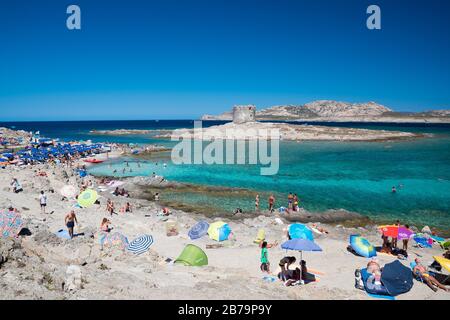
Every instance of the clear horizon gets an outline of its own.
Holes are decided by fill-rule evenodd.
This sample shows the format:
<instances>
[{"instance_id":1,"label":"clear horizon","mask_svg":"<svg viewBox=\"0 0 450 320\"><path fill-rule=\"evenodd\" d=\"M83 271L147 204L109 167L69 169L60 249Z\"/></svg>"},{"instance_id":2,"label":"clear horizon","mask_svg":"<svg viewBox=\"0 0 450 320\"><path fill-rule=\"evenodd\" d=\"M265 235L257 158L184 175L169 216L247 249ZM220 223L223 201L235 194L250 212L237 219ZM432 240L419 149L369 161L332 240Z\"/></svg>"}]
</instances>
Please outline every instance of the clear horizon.
<instances>
[{"instance_id":1,"label":"clear horizon","mask_svg":"<svg viewBox=\"0 0 450 320\"><path fill-rule=\"evenodd\" d=\"M153 120L197 119L204 114L220 114L239 104L254 104L259 109L277 105L300 105L317 100L335 100L355 103L373 101L399 112L417 112L450 108L450 44L448 40L450 2L435 1L378 0L382 16L382 30L366 29L366 9L373 2L364 0L347 0L345 4L328 0L309 1L287 0L274 1L238 0L140 1L135 0L97 1L78 0L73 3L81 7L81 30L67 30L66 25L68 3L45 0L39 1L25 0L20 2L0 3L0 41L5 49L0 51L0 121L6 121Z\"/></svg>"}]
</instances>

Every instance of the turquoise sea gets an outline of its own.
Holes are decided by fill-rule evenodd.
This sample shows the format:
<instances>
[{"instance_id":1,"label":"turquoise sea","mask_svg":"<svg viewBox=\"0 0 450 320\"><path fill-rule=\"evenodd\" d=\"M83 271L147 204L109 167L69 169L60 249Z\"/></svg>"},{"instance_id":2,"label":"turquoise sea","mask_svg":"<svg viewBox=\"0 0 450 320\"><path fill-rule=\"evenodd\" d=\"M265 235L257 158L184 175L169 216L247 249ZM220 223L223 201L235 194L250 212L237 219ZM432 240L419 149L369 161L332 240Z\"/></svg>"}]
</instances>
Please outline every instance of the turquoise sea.
<instances>
[{"instance_id":1,"label":"turquoise sea","mask_svg":"<svg viewBox=\"0 0 450 320\"><path fill-rule=\"evenodd\" d=\"M318 212L330 209L344 209L366 215L376 221L392 221L399 219L406 223L436 227L446 233L450 233L450 125L363 124L346 123L330 125L433 133L434 137L408 141L386 142L300 142L280 142L280 170L276 176L260 176L258 166L248 165L175 165L170 162L170 158L141 160L140 168L133 158L124 175L122 170L125 166L123 159L95 166L89 171L93 174L111 175L115 168L118 176L149 175L154 172L171 180L209 186L220 186L246 189L250 192L237 193L231 198L215 193L188 192L168 194L173 201L206 206L229 212L238 206L248 211L254 209L254 194L259 193L261 197L261 208L266 207L266 197L273 191L278 206L286 206L288 192L297 193L303 207L311 211ZM0 126L13 126L17 129L40 130L42 135L67 139L91 139L95 141L112 141L132 143L158 143L170 146L173 142L157 140L147 136L117 137L92 136L87 133L92 129L113 129L124 128L147 129L192 127L192 120L180 121L126 121L84 122L62 123L58 122L40 123L0 123ZM397 193L391 193L392 186L397 186ZM163 161L167 163L167 167L162 166Z\"/></svg>"}]
</instances>

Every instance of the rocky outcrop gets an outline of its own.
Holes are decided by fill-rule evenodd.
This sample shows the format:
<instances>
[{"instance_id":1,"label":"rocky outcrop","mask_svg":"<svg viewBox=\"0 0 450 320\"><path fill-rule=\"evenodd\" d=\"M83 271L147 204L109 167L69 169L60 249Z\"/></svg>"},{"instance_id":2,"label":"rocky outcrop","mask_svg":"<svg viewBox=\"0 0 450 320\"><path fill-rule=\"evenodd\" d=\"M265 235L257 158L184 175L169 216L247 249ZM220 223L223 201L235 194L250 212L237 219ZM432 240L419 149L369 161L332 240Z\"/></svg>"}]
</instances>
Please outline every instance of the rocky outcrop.
<instances>
[{"instance_id":1,"label":"rocky outcrop","mask_svg":"<svg viewBox=\"0 0 450 320\"><path fill-rule=\"evenodd\" d=\"M318 100L302 105L282 105L274 106L256 111L256 120L288 120L311 121L327 121L338 122L342 121L379 122L450 122L450 110L440 110L416 113L412 112L395 112L389 108L375 102L357 103L353 103L330 100ZM206 115L202 117L202 120L232 120L232 112L225 112L218 116Z\"/></svg>"}]
</instances>

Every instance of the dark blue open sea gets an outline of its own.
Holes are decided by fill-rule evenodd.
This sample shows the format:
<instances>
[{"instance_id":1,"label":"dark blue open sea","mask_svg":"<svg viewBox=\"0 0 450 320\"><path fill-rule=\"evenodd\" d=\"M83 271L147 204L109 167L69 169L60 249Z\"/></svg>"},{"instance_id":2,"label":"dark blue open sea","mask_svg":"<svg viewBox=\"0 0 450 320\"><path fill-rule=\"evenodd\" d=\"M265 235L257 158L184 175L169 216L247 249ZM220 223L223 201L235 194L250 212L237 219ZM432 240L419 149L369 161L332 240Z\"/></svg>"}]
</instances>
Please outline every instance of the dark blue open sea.
<instances>
[{"instance_id":1,"label":"dark blue open sea","mask_svg":"<svg viewBox=\"0 0 450 320\"><path fill-rule=\"evenodd\" d=\"M126 175L148 175L154 171L170 180L207 185L245 188L265 195L269 192L274 192L278 205L286 205L285 200L288 192L297 193L304 208L313 211L341 208L366 215L375 220L387 221L399 218L403 221L419 225L427 224L438 228L446 233L450 232L450 124L414 124L322 123L326 125L378 129L433 133L434 137L410 141L384 142L304 142L300 143L288 142L280 142L280 170L276 176L260 176L258 167L247 165L174 165L168 160L167 169L150 162L134 169L132 173L127 172ZM34 122L0 123L0 126L34 131L39 130L43 136L65 140L85 140L130 143L158 143L170 146L174 142L157 140L149 136L96 136L89 134L89 130L134 129L169 129L193 127L193 120L162 120L158 121L96 121L74 122ZM176 201L201 205L214 205L228 211L238 207L251 210L254 204L254 196L233 197L229 199L196 193L172 194ZM107 164L98 166L91 171L95 174L111 174L113 168L123 167L123 161L117 161L111 166ZM391 194L391 186L401 186L396 194ZM223 122L203 122L204 126L215 125ZM265 206L265 199L261 199L261 206Z\"/></svg>"}]
</instances>

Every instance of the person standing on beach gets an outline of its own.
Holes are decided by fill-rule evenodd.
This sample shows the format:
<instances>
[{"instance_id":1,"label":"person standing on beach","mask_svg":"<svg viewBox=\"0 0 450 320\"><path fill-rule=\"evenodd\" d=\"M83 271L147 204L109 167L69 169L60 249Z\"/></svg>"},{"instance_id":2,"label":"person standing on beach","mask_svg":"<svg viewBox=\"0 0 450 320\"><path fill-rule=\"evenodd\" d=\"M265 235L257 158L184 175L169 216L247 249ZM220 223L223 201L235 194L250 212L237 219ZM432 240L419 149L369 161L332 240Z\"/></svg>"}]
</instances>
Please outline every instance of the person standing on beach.
<instances>
[{"instance_id":1,"label":"person standing on beach","mask_svg":"<svg viewBox=\"0 0 450 320\"><path fill-rule=\"evenodd\" d=\"M107 201L106 211L112 216L114 212L114 204L109 198Z\"/></svg>"},{"instance_id":2,"label":"person standing on beach","mask_svg":"<svg viewBox=\"0 0 450 320\"><path fill-rule=\"evenodd\" d=\"M267 242L265 241L262 242L261 251L261 259L260 257L261 264L260 268L262 272L265 272L270 273L270 264L268 258Z\"/></svg>"},{"instance_id":3,"label":"person standing on beach","mask_svg":"<svg viewBox=\"0 0 450 320\"><path fill-rule=\"evenodd\" d=\"M275 211L274 210L275 196L274 198L273 194L271 194L268 201L269 203L269 211L271 212Z\"/></svg>"},{"instance_id":4,"label":"person standing on beach","mask_svg":"<svg viewBox=\"0 0 450 320\"><path fill-rule=\"evenodd\" d=\"M407 238L408 239L404 239L402 240L403 244L403 250L406 251L407 251L408 247L408 245L409 239ZM405 228L409 230L409 225L405 225Z\"/></svg>"},{"instance_id":5,"label":"person standing on beach","mask_svg":"<svg viewBox=\"0 0 450 320\"><path fill-rule=\"evenodd\" d=\"M73 234L75 223L79 224L78 223L74 210L71 210L71 212L65 216L65 223L68 229L69 234L71 239L73 238L74 232Z\"/></svg>"},{"instance_id":6,"label":"person standing on beach","mask_svg":"<svg viewBox=\"0 0 450 320\"><path fill-rule=\"evenodd\" d=\"M259 194L257 194L255 198L255 211L258 212L259 212Z\"/></svg>"},{"instance_id":7,"label":"person standing on beach","mask_svg":"<svg viewBox=\"0 0 450 320\"><path fill-rule=\"evenodd\" d=\"M298 198L297 194L294 194L293 199L293 209L294 211L298 211Z\"/></svg>"},{"instance_id":8,"label":"person standing on beach","mask_svg":"<svg viewBox=\"0 0 450 320\"><path fill-rule=\"evenodd\" d=\"M288 209L291 210L293 209L293 194L290 192L288 196Z\"/></svg>"},{"instance_id":9,"label":"person standing on beach","mask_svg":"<svg viewBox=\"0 0 450 320\"><path fill-rule=\"evenodd\" d=\"M39 196L39 200L41 209L41 213L46 213L45 211L47 203L47 197L44 192L45 191L41 191Z\"/></svg>"},{"instance_id":10,"label":"person standing on beach","mask_svg":"<svg viewBox=\"0 0 450 320\"><path fill-rule=\"evenodd\" d=\"M392 246L393 250L395 248L397 248L397 237L392 237ZM395 224L398 227L400 227L400 222L398 219Z\"/></svg>"}]
</instances>

